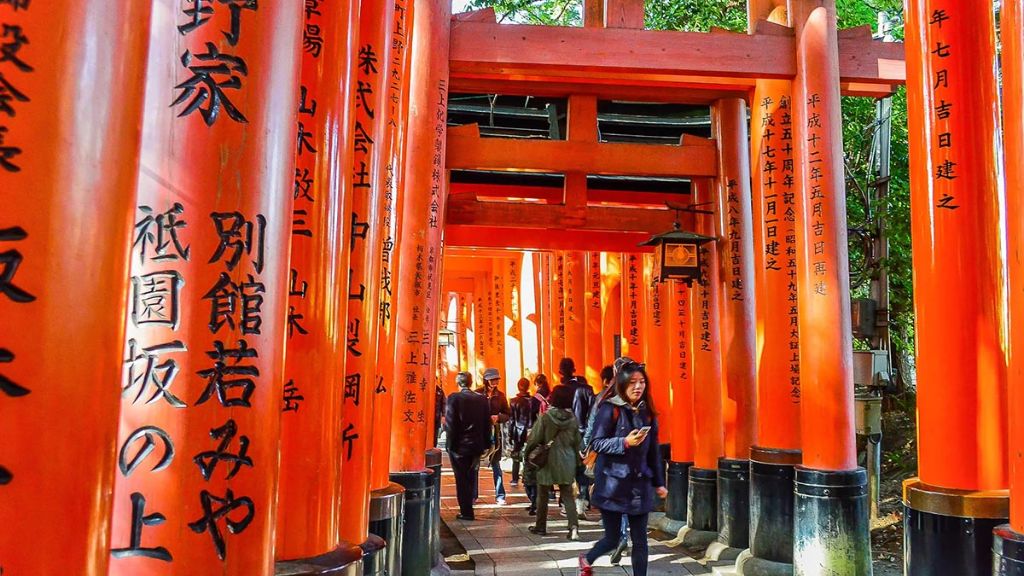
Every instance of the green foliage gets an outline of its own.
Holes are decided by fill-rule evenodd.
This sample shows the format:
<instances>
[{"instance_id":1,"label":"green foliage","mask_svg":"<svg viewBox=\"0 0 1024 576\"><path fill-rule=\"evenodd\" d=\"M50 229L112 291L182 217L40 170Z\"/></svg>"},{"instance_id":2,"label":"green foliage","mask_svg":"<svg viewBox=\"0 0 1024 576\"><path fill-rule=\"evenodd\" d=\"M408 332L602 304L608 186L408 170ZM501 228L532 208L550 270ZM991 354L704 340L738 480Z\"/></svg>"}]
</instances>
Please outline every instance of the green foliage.
<instances>
[{"instance_id":1,"label":"green foliage","mask_svg":"<svg viewBox=\"0 0 1024 576\"><path fill-rule=\"evenodd\" d=\"M872 201L866 191L875 178L870 161L873 138L877 127L874 101L866 98L843 98L842 107L844 146L848 180L847 203L850 238L851 293L856 297L867 297L871 279L877 276L884 266L890 276L890 327L896 363L913 355L914 335L906 95L901 88L893 98L891 117L891 178L888 194L883 202ZM646 24L647 29L706 31L714 27L741 32L747 29L746 0L646 0ZM580 26L583 0L470 0L470 6L476 8L493 6L501 20L524 23ZM873 31L878 24L878 12L885 12L897 26L891 32L898 40L903 37L901 23L903 0L837 0L837 17L840 29L869 25ZM888 260L878 260L865 247L879 231L883 226L889 239L890 253Z\"/></svg>"}]
</instances>

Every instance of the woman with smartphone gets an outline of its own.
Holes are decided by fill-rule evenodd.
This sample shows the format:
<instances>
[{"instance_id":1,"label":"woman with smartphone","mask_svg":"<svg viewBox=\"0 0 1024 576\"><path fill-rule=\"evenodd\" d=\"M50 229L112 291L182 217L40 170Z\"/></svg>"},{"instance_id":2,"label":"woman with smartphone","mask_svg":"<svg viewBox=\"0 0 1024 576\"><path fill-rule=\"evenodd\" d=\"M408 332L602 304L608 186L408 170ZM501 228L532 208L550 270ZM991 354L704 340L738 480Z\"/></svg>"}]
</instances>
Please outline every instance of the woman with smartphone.
<instances>
[{"instance_id":1,"label":"woman with smartphone","mask_svg":"<svg viewBox=\"0 0 1024 576\"><path fill-rule=\"evenodd\" d=\"M594 425L591 447L597 454L592 505L600 509L605 535L587 553L579 558L580 576L592 576L591 564L601 556L613 551L618 544L623 516L627 518L633 547L632 564L634 576L647 576L648 555L647 528L648 515L655 507L655 494L664 498L667 494L663 479L658 472L662 467L658 438L658 424L651 400L647 375L643 363L629 362L621 367L615 377L615 394L599 406Z\"/></svg>"}]
</instances>

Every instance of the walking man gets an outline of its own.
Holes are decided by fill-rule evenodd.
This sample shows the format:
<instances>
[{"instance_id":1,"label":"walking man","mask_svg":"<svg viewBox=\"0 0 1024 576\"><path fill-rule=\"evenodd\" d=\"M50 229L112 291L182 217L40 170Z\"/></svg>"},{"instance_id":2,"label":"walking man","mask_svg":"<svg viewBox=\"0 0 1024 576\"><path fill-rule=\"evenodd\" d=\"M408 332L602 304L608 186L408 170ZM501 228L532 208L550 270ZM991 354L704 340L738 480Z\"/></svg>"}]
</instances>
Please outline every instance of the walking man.
<instances>
[{"instance_id":1,"label":"walking man","mask_svg":"<svg viewBox=\"0 0 1024 576\"><path fill-rule=\"evenodd\" d=\"M460 510L457 518L463 520L474 520L473 502L479 469L480 457L491 445L491 422L487 398L471 390L473 377L469 372L460 372L455 378L460 391L447 398L445 419L447 428L447 447L456 484L457 498Z\"/></svg>"},{"instance_id":2,"label":"walking man","mask_svg":"<svg viewBox=\"0 0 1024 576\"><path fill-rule=\"evenodd\" d=\"M484 393L487 398L489 415L491 420L494 451L490 459L490 464L494 480L494 486L497 505L506 505L506 492L503 481L503 475L501 467L504 445L503 431L510 418L510 408L505 394L500 390L499 385L501 379L498 370L494 368L487 368L484 373Z\"/></svg>"}]
</instances>

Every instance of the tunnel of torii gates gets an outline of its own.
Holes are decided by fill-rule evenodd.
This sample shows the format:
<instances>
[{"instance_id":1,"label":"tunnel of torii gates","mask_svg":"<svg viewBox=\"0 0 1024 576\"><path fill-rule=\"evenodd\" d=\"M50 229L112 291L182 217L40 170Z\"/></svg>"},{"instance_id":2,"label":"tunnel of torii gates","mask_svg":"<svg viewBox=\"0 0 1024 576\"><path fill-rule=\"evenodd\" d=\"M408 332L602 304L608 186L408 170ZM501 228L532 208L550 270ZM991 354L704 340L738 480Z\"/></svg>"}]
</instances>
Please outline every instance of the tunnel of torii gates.
<instances>
[{"instance_id":1,"label":"tunnel of torii gates","mask_svg":"<svg viewBox=\"0 0 1024 576\"><path fill-rule=\"evenodd\" d=\"M908 85L917 334L919 475L905 484L907 574L1024 574L1024 440L1022 334L1024 327L1024 201L1012 183L1024 181L1024 0L1001 2L1002 54L997 65L992 2L909 1L905 45L873 40L868 29L837 30L833 0L749 0L749 33L644 31L642 1L587 1L584 28L499 25L490 10L452 15L448 0L307 0L303 2L127 0L0 0L0 573L6 575L427 574L438 561L440 451L434 447L435 381L450 387L451 371L498 367L508 387L521 375L552 374L560 356L573 357L588 381L620 352L646 361L670 457L668 519L683 524L683 541L750 549L739 560L747 574L870 575L867 476L856 460L840 94L880 98ZM469 94L562 99L568 114L548 138L513 138L449 120L449 98ZM599 112L610 102L687 105L709 115L707 134L683 132L668 144L613 141L599 130ZM708 236L700 282L653 282L653 256L637 245L676 224ZM558 186L532 186L495 176L558 175ZM668 190L630 190L646 179L677 183Z\"/></svg>"}]
</instances>

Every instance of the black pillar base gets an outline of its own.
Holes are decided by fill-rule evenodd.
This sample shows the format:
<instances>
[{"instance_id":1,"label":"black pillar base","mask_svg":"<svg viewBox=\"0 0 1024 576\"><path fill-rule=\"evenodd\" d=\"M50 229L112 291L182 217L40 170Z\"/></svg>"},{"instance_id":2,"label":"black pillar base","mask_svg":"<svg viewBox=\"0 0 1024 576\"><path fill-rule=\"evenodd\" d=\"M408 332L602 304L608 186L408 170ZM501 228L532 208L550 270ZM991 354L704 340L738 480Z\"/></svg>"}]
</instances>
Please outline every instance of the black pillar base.
<instances>
[{"instance_id":1,"label":"black pillar base","mask_svg":"<svg viewBox=\"0 0 1024 576\"><path fill-rule=\"evenodd\" d=\"M1008 496L1006 491L986 494L941 489L923 484L916 478L904 482L904 572L906 576L987 576L993 573L994 530L998 526L1006 523L1008 514Z\"/></svg>"},{"instance_id":2,"label":"black pillar base","mask_svg":"<svg viewBox=\"0 0 1024 576\"><path fill-rule=\"evenodd\" d=\"M413 472L395 472L391 474L391 480L405 488L405 521L402 538L402 558L401 575L406 576L421 576L429 573L432 566L431 533L433 528L432 521L432 511L434 506L433 473L428 470Z\"/></svg>"},{"instance_id":3,"label":"black pillar base","mask_svg":"<svg viewBox=\"0 0 1024 576\"><path fill-rule=\"evenodd\" d=\"M755 559L786 565L792 574L793 550L794 488L795 467L801 460L801 451L754 447L751 451L750 470L750 552Z\"/></svg>"},{"instance_id":4,"label":"black pillar base","mask_svg":"<svg viewBox=\"0 0 1024 576\"><path fill-rule=\"evenodd\" d=\"M435 447L426 450L425 457L426 467L433 472L432 478L434 489L434 506L432 510L432 518L433 528L431 534L431 548L432 566L436 566L442 561L440 528L441 522L441 505L442 485L441 481L442 461L442 451Z\"/></svg>"},{"instance_id":5,"label":"black pillar base","mask_svg":"<svg viewBox=\"0 0 1024 576\"><path fill-rule=\"evenodd\" d=\"M869 511L867 475L863 468L847 471L822 471L799 466L795 468L794 573L798 576L816 576L824 574L839 574L845 576L871 576L872 572L869 526Z\"/></svg>"},{"instance_id":6,"label":"black pillar base","mask_svg":"<svg viewBox=\"0 0 1024 576\"><path fill-rule=\"evenodd\" d=\"M717 532L718 524L717 470L711 469L704 469L694 466L689 468L689 486L687 514L687 526L692 530Z\"/></svg>"},{"instance_id":7,"label":"black pillar base","mask_svg":"<svg viewBox=\"0 0 1024 576\"><path fill-rule=\"evenodd\" d=\"M343 543L335 550L323 555L305 559L279 561L275 563L275 576L360 576L363 572L363 550L358 546Z\"/></svg>"},{"instance_id":8,"label":"black pillar base","mask_svg":"<svg viewBox=\"0 0 1024 576\"><path fill-rule=\"evenodd\" d=\"M1008 525L1004 524L997 527L994 531L993 558L993 570L995 576L1024 576L1024 535L1016 532Z\"/></svg>"},{"instance_id":9,"label":"black pillar base","mask_svg":"<svg viewBox=\"0 0 1024 576\"><path fill-rule=\"evenodd\" d=\"M383 538L370 533L367 539L364 543L360 544L363 556L363 576L390 576L385 573L386 568L386 563L384 558L387 545Z\"/></svg>"},{"instance_id":10,"label":"black pillar base","mask_svg":"<svg viewBox=\"0 0 1024 576\"><path fill-rule=\"evenodd\" d=\"M750 464L748 460L720 458L718 472L718 541L731 548L746 549L749 544L750 501L749 490L749 476Z\"/></svg>"},{"instance_id":11,"label":"black pillar base","mask_svg":"<svg viewBox=\"0 0 1024 576\"><path fill-rule=\"evenodd\" d=\"M686 522L687 516L689 485L689 469L693 466L693 462L669 462L666 487L668 491L668 495L666 503L666 516L671 520Z\"/></svg>"},{"instance_id":12,"label":"black pillar base","mask_svg":"<svg viewBox=\"0 0 1024 576\"><path fill-rule=\"evenodd\" d=\"M384 574L391 576L396 576L401 573L402 527L404 523L404 488L398 484L392 483L382 489L371 491L370 500L369 532L385 540L387 546L381 558L384 564Z\"/></svg>"}]
</instances>

